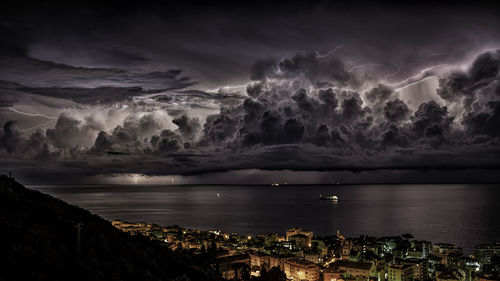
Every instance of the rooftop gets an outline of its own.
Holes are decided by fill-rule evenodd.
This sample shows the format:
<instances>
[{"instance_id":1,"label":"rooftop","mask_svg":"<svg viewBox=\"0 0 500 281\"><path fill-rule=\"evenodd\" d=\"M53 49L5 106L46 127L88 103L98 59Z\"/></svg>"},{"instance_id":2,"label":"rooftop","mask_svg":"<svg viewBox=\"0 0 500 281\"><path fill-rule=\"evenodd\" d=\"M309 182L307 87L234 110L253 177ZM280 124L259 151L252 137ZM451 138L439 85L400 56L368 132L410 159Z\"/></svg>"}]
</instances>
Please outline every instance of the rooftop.
<instances>
[{"instance_id":1,"label":"rooftop","mask_svg":"<svg viewBox=\"0 0 500 281\"><path fill-rule=\"evenodd\" d=\"M217 263L221 264L228 263L236 262L238 261L251 259L250 258L248 254L238 254L240 255L236 255L220 257L216 259Z\"/></svg>"},{"instance_id":2,"label":"rooftop","mask_svg":"<svg viewBox=\"0 0 500 281\"><path fill-rule=\"evenodd\" d=\"M316 264L307 260L299 258L293 258L286 261L289 263L293 263L301 265L310 266L317 266Z\"/></svg>"},{"instance_id":3,"label":"rooftop","mask_svg":"<svg viewBox=\"0 0 500 281\"><path fill-rule=\"evenodd\" d=\"M393 264L395 265L391 265L390 268L401 269L406 269L412 267L412 265L408 264Z\"/></svg>"},{"instance_id":4,"label":"rooftop","mask_svg":"<svg viewBox=\"0 0 500 281\"><path fill-rule=\"evenodd\" d=\"M372 266L374 264L366 262L361 262L347 261L341 260L333 263L333 266L339 267L354 268L358 269L369 270Z\"/></svg>"}]
</instances>

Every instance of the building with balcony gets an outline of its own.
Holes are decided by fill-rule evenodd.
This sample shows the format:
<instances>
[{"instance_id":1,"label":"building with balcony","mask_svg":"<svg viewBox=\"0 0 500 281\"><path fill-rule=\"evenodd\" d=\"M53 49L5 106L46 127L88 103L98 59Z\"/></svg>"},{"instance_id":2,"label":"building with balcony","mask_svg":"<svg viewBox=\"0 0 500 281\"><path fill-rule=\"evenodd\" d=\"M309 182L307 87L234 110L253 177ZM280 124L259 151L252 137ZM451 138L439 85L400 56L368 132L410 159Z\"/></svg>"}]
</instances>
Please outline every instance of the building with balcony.
<instances>
[{"instance_id":1,"label":"building with balcony","mask_svg":"<svg viewBox=\"0 0 500 281\"><path fill-rule=\"evenodd\" d=\"M387 281L412 281L413 277L413 266L409 264L396 264L388 267L387 276Z\"/></svg>"},{"instance_id":2,"label":"building with balcony","mask_svg":"<svg viewBox=\"0 0 500 281\"><path fill-rule=\"evenodd\" d=\"M287 260L284 264L284 271L288 279L291 279L295 281L317 281L320 277L319 266L316 264L306 260L297 258L293 258Z\"/></svg>"}]
</instances>

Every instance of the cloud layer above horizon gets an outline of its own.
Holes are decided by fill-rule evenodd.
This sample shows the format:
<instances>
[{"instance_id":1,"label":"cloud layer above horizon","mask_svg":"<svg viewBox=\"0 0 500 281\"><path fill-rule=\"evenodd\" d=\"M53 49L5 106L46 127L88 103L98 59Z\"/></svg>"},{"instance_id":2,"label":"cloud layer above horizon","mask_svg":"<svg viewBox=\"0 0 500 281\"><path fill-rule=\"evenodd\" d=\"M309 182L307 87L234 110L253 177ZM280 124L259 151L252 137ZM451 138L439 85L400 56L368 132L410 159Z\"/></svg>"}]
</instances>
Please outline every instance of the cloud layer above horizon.
<instances>
[{"instance_id":1,"label":"cloud layer above horizon","mask_svg":"<svg viewBox=\"0 0 500 281\"><path fill-rule=\"evenodd\" d=\"M468 49L458 48L443 54L428 46L417 46L419 58L411 59L406 56L407 50L397 52L397 62L387 53L384 58L379 46L374 46L371 59L368 45L360 43L362 36L354 38L359 42L348 44L339 41L334 47L321 52L295 44L296 53L286 49L282 54L273 42L260 46L261 51L250 50L247 57L227 63L240 69L225 78L218 62L211 65L218 74L206 84L211 74L204 72L205 60L201 58L199 68L186 58L186 67L178 63L166 64L167 56L155 60L156 52L152 46L133 51L105 46L101 42L89 41L88 47L75 50L65 48L71 38L56 44L53 37L40 37L38 28L33 42L9 42L3 46L4 55L0 56L0 122L0 151L1 169L28 174L110 175L115 174L170 175L190 175L248 169L301 171L335 171L492 169L500 168L500 50L491 47L496 43L481 34L483 42L463 42ZM300 35L304 32L281 23L277 28ZM177 37L187 49L193 38ZM442 50L448 41L441 40L437 49ZM266 32L257 32L247 38L263 36ZM232 46L227 48L229 58L236 49ZM205 31L199 36L207 36L215 31ZM239 75L242 67L246 67L246 75ZM213 53L212 47L207 46L204 51ZM238 41L238 37L230 34L228 38ZM240 55L247 49L239 46ZM255 57L252 63L248 63L248 57ZM139 30L152 23L147 21ZM456 36L449 40L453 46ZM5 28L4 33L15 29Z\"/></svg>"}]
</instances>

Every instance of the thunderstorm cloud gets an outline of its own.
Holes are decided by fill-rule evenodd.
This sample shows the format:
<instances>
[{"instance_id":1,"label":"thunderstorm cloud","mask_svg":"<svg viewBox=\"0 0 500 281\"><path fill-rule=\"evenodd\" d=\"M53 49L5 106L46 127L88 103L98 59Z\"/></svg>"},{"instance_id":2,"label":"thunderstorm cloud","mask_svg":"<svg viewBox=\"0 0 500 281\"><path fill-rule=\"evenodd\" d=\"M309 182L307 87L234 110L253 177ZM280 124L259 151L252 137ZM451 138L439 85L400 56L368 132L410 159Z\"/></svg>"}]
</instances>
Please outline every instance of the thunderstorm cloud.
<instances>
[{"instance_id":1,"label":"thunderstorm cloud","mask_svg":"<svg viewBox=\"0 0 500 281\"><path fill-rule=\"evenodd\" d=\"M225 19L217 9L203 13L192 7L173 16L158 14L147 8L142 16L123 18L92 14L92 19L103 21L105 27L99 27L89 21L87 27L75 20L30 17L30 12L8 14L3 22L1 35L6 38L0 58L0 168L32 175L63 173L78 175L105 175L137 173L147 175L191 175L249 169L300 171L335 171L487 169L494 170L500 166L500 49L495 48L500 22L489 19L486 10L470 11L470 29L453 28L460 20L452 16L438 17L437 12L428 11L428 22L422 23L407 11L388 10L385 15L369 14L365 9L349 15L327 16L324 11L339 7L302 7L303 12L279 6L275 15L270 8L263 8L260 19L249 17L259 12L252 8L245 12L233 10ZM406 32L400 35L389 23L408 12ZM212 28L188 21L186 14L197 14L200 22L211 23ZM227 21L240 17L243 12L249 20L228 27ZM424 37L422 29L439 21L443 22ZM389 36L399 36L398 44L387 43ZM296 17L292 24L280 20L288 17ZM67 29L55 25L67 20ZM78 19L82 15L77 11L69 11ZM348 27L341 23L347 21L357 21ZM478 31L486 23L495 25ZM86 27L93 28L94 32L85 33ZM377 18L374 27L367 24ZM163 27L165 34L158 32L158 27ZM151 33L146 41L145 29ZM121 24L125 29L112 29ZM460 8L456 14L468 12ZM49 26L54 34L46 33ZM198 36L190 36L195 29Z\"/></svg>"}]
</instances>

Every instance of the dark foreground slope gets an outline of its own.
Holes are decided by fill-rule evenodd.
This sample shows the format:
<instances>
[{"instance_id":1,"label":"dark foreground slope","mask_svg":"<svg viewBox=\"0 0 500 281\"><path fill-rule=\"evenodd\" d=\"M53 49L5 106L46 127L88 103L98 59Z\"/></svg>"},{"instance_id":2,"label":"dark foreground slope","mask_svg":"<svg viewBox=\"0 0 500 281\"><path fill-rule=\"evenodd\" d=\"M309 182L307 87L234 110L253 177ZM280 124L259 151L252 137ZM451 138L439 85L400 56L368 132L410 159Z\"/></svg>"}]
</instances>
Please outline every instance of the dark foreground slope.
<instances>
[{"instance_id":1,"label":"dark foreground slope","mask_svg":"<svg viewBox=\"0 0 500 281\"><path fill-rule=\"evenodd\" d=\"M209 267L208 263L201 257L177 252L173 252L159 243L140 236L131 236L116 229L107 221L83 209L68 204L43 193L28 189L6 176L0 176L0 280L167 280L218 280L214 273ZM77 224L82 223L81 238L81 250L79 256L77 249Z\"/></svg>"}]
</instances>

